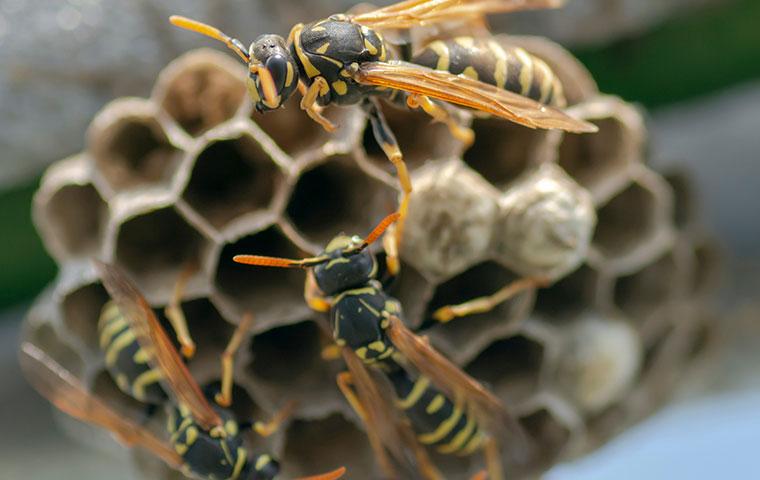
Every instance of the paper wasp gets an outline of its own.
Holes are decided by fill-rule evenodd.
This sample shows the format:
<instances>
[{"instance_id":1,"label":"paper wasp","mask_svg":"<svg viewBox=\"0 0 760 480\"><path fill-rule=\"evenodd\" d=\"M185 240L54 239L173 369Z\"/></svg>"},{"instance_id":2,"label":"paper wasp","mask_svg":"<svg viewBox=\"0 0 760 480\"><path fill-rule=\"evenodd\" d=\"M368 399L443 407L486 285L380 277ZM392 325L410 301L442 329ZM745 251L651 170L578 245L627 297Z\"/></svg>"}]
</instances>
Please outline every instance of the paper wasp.
<instances>
[{"instance_id":1,"label":"paper wasp","mask_svg":"<svg viewBox=\"0 0 760 480\"><path fill-rule=\"evenodd\" d=\"M474 132L461 126L439 102L449 103L506 119L531 128L560 129L579 133L597 131L594 125L574 118L556 108L563 106L561 86L545 63L519 49L503 49L497 42L464 38L448 42L436 41L412 59L393 58L394 51L381 32L408 29L454 21L480 21L484 15L559 6L561 0L408 0L364 13L334 15L312 23L294 25L286 41L282 36L270 34L260 35L247 49L241 42L208 25L179 16L170 17L173 24L223 42L248 65L247 87L256 109L261 112L277 109L298 89L302 95L301 107L313 119L330 132L336 127L320 112L328 104L347 105L361 104L367 114L376 140L395 167L402 191L399 209L400 216L394 236L397 243L401 236L412 187L400 148L380 109L378 99L383 98L397 105L422 109L436 120L446 124L454 136L466 143L473 142ZM390 252L389 268L398 269L395 254Z\"/></svg>"},{"instance_id":2,"label":"paper wasp","mask_svg":"<svg viewBox=\"0 0 760 480\"><path fill-rule=\"evenodd\" d=\"M269 454L250 455L242 436L248 425L239 422L227 407L231 403L232 381L232 358L252 320L250 314L240 323L222 357L223 369L221 392L203 391L190 374L182 359L145 299L121 271L110 265L96 261L95 266L112 301L104 307L104 314L110 317L100 335L111 332L118 337L107 344L113 353L116 346L123 345L113 356L118 359L120 352L130 352L134 365L130 373L143 368L143 375L161 382L162 387L150 382L157 389L163 389L163 394L143 395L137 400L154 401L169 397L167 430L170 436L168 441L162 440L140 424L126 418L88 392L79 380L36 346L28 342L23 343L21 349L21 364L26 376L35 388L58 408L71 416L109 430L125 445L144 448L164 461L167 465L192 477L209 480L223 478L234 480L272 480L279 474L279 463ZM284 409L269 423L256 422L250 426L263 435L272 434L289 413ZM342 467L331 472L310 477L302 480L333 480L341 477L346 470ZM114 361L108 371L128 378L128 374L118 369ZM141 391L136 379L125 392Z\"/></svg>"},{"instance_id":3,"label":"paper wasp","mask_svg":"<svg viewBox=\"0 0 760 480\"><path fill-rule=\"evenodd\" d=\"M340 348L349 370L338 376L338 386L366 425L369 439L381 468L391 478L399 478L395 466L416 470L429 480L442 478L420 444L428 445L445 454L469 455L482 450L486 455L489 478L499 480L504 479L499 445L504 438L511 437L509 449L525 450L520 427L496 397L440 354L423 338L410 331L403 322L401 306L397 300L386 293L378 278L378 261L367 249L400 215L395 213L383 219L365 239L341 234L332 239L318 256L298 260L252 255L236 255L233 261L256 266L308 269L304 296L311 308L320 312L329 312L333 340ZM386 400L382 390L373 380L373 372L381 372L393 387L397 399L396 408ZM415 433L409 432L405 422L396 418L399 410L403 411Z\"/></svg>"}]
</instances>

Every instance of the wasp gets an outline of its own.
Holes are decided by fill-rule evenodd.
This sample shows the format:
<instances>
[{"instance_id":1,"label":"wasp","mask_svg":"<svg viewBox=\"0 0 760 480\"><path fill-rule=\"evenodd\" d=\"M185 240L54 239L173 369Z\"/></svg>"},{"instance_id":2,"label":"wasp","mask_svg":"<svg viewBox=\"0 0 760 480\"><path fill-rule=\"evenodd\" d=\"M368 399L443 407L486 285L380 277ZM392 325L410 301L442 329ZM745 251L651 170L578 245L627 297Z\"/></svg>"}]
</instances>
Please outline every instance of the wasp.
<instances>
[{"instance_id":1,"label":"wasp","mask_svg":"<svg viewBox=\"0 0 760 480\"><path fill-rule=\"evenodd\" d=\"M378 277L378 259L368 249L400 215L396 212L382 220L366 238L341 234L332 239L318 256L298 260L254 255L236 255L234 262L257 266L306 269L305 300L314 311L329 313L332 336L349 369L337 377L339 388L366 425L369 440L379 464L389 478L398 478L396 465L415 469L427 479L443 479L420 444L427 445L444 454L470 455L480 451L485 452L489 478L499 480L504 478L500 456L500 441L508 436L517 441L509 446L520 451L525 447L524 438L518 423L495 396L439 353L422 337L408 329L402 320L403 314L400 303L386 292ZM384 376L393 387L396 401L390 402L373 379L374 373ZM398 421L398 410L405 415ZM407 431L406 423L410 423L412 432Z\"/></svg>"},{"instance_id":2,"label":"wasp","mask_svg":"<svg viewBox=\"0 0 760 480\"><path fill-rule=\"evenodd\" d=\"M168 442L159 438L140 424L125 418L86 390L79 380L36 346L28 342L23 343L21 349L21 364L27 377L36 389L62 411L74 417L109 430L125 445L144 448L164 461L167 465L192 477L209 480L223 478L234 480L273 480L279 473L279 463L269 454L250 455L241 435L248 426L239 422L227 407L231 404L233 357L252 321L252 316L246 315L235 331L222 357L223 371L221 392L202 391L189 372L185 364L145 299L121 271L114 266L95 261L96 268L112 300L104 307L101 336L115 335L106 352L107 365L110 351L113 358L120 358L124 352L130 352L134 366L119 369L117 361L110 364L109 373L127 379L136 372L144 371L124 390L142 401L155 402L169 398L167 427L170 438ZM269 423L257 422L249 425L263 436L271 435L288 415L290 407L279 412ZM309 477L302 480L333 480L341 477L346 470L342 467L331 472ZM147 389L140 395L140 375L157 379L150 394ZM116 380L121 389L126 382Z\"/></svg>"},{"instance_id":3,"label":"wasp","mask_svg":"<svg viewBox=\"0 0 760 480\"><path fill-rule=\"evenodd\" d=\"M594 125L571 117L558 108L564 105L559 82L546 64L520 49L504 49L498 43L467 38L434 42L408 62L396 57L390 43L381 33L468 19L478 22L484 15L560 6L560 0L408 0L364 13L334 15L308 24L295 24L287 39L273 34L261 35L246 49L243 43L208 25L180 16L172 16L170 20L176 26L202 34L224 43L248 65L247 88L258 112L266 112L277 109L297 90L302 94L301 108L327 131L332 131L337 127L321 114L326 105L361 105L367 114L376 140L396 170L402 193L394 237L397 244L401 237L412 186L402 152L379 107L378 99L383 98L397 105L423 110L435 120L445 123L453 135L469 145L474 139L473 131L458 124L441 102L460 106L506 119L531 128L559 129L579 133L597 131ZM397 270L396 249L389 252L389 267Z\"/></svg>"}]
</instances>

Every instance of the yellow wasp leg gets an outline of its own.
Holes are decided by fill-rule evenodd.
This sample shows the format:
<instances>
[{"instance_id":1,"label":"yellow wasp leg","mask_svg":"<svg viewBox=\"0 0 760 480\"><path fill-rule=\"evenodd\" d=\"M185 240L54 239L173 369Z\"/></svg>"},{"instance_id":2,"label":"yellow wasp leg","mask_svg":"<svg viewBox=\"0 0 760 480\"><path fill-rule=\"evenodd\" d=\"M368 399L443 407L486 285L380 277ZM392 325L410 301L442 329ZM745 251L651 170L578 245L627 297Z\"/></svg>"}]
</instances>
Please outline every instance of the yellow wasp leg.
<instances>
[{"instance_id":1,"label":"yellow wasp leg","mask_svg":"<svg viewBox=\"0 0 760 480\"><path fill-rule=\"evenodd\" d=\"M410 108L415 109L420 107L435 120L440 122L446 124L452 135L458 140L468 147L474 142L474 133L472 129L462 126L443 108L436 104L425 95L416 94L412 94L407 97L407 103Z\"/></svg>"},{"instance_id":2,"label":"yellow wasp leg","mask_svg":"<svg viewBox=\"0 0 760 480\"><path fill-rule=\"evenodd\" d=\"M534 288L538 288L547 285L546 279L530 278L523 278L509 283L490 296L479 297L457 305L447 305L439 308L433 314L433 318L437 321L443 323L449 322L455 318L480 313L485 313L490 311L498 305L511 298L522 291Z\"/></svg>"},{"instance_id":3,"label":"yellow wasp leg","mask_svg":"<svg viewBox=\"0 0 760 480\"><path fill-rule=\"evenodd\" d=\"M321 125L327 132L333 132L337 127L335 124L321 114L318 106L316 102L320 92L330 88L329 87L326 80L323 77L319 76L314 78L312 83L307 89L306 93L302 98L300 106L313 120Z\"/></svg>"},{"instance_id":4,"label":"yellow wasp leg","mask_svg":"<svg viewBox=\"0 0 760 480\"><path fill-rule=\"evenodd\" d=\"M182 271L175 285L171 301L164 310L164 313L170 322L176 334L179 343L182 355L186 358L192 358L196 350L196 346L190 335L186 319L181 307L181 302L186 286L190 279L197 270L197 266L190 262Z\"/></svg>"},{"instance_id":5,"label":"yellow wasp leg","mask_svg":"<svg viewBox=\"0 0 760 480\"><path fill-rule=\"evenodd\" d=\"M245 335L250 329L253 319L253 315L246 313L240 323L235 330L227 346L221 356L221 369L222 373L221 378L221 392L216 394L215 400L221 407L229 407L232 402L232 391L234 371L234 356L241 344Z\"/></svg>"},{"instance_id":6,"label":"yellow wasp leg","mask_svg":"<svg viewBox=\"0 0 760 480\"><path fill-rule=\"evenodd\" d=\"M292 414L296 406L296 401L291 401L274 414L272 418L267 422L262 422L258 421L254 423L253 427L256 432L263 437L268 437L277 432L279 428Z\"/></svg>"},{"instance_id":7,"label":"yellow wasp leg","mask_svg":"<svg viewBox=\"0 0 760 480\"><path fill-rule=\"evenodd\" d=\"M484 451L489 480L504 480L505 476L503 470L502 462L500 458L499 446L497 442L494 438L489 438L484 445Z\"/></svg>"}]
</instances>

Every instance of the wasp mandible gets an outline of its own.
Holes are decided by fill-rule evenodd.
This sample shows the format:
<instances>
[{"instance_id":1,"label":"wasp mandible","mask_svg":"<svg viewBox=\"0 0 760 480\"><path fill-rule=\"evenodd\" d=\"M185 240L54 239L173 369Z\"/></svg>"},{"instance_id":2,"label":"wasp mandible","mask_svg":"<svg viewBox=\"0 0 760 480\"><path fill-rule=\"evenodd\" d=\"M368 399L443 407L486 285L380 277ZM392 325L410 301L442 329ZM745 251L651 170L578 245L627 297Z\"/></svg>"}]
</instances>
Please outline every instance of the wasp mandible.
<instances>
[{"instance_id":1,"label":"wasp mandible","mask_svg":"<svg viewBox=\"0 0 760 480\"><path fill-rule=\"evenodd\" d=\"M402 192L399 208L400 217L393 236L397 244L401 240L412 186L401 150L379 107L378 98L384 98L398 105L422 109L436 120L446 124L454 136L469 144L475 139L472 131L461 126L439 102L454 104L506 119L531 128L559 129L579 133L597 131L597 126L574 118L559 109L563 105L560 85L547 65L521 50L504 49L497 43L463 38L451 43L436 41L409 62L392 57L392 50L381 32L470 19L478 21L485 15L531 9L554 8L561 4L561 0L407 0L390 6L358 14L337 14L312 23L294 25L287 39L273 34L261 35L246 49L243 43L208 25L179 16L170 17L173 24L223 42L248 65L247 87L256 109L261 112L278 109L298 89L302 95L301 108L329 132L336 127L321 114L322 107L330 104L345 105L361 104L367 114L376 140L396 170ZM396 248L390 252L389 268L397 270Z\"/></svg>"}]
</instances>

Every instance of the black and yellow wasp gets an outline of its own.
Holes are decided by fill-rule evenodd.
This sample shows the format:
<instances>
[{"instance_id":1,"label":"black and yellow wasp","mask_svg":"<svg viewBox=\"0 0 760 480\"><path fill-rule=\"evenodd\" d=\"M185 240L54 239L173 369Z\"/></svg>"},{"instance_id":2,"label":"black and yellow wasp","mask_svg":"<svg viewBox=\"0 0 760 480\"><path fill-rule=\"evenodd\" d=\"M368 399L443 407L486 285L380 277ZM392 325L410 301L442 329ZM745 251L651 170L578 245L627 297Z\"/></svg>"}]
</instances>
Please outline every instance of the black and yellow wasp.
<instances>
[{"instance_id":1,"label":"black and yellow wasp","mask_svg":"<svg viewBox=\"0 0 760 480\"><path fill-rule=\"evenodd\" d=\"M294 25L287 40L274 34L261 35L247 48L239 41L210 26L179 16L170 17L174 25L197 32L223 42L249 65L248 90L257 110L263 112L277 109L298 89L302 95L301 108L329 132L336 127L321 114L321 108L329 104L346 105L360 104L367 112L375 138L396 169L402 191L398 222L394 236L397 243L401 236L412 186L401 151L379 107L378 99L383 98L399 105L422 109L436 120L446 123L453 135L467 143L473 142L473 132L459 125L439 102L449 103L506 119L531 128L560 129L579 133L597 131L595 125L573 118L556 107L564 106L561 84L545 63L520 49L505 49L495 41L465 37L444 41L435 41L410 59L395 58L389 41L385 40L382 33L469 19L479 23L486 14L558 7L562 0L408 0L364 13L334 15L312 23ZM395 253L390 251L389 268L396 269Z\"/></svg>"},{"instance_id":2,"label":"black and yellow wasp","mask_svg":"<svg viewBox=\"0 0 760 480\"><path fill-rule=\"evenodd\" d=\"M367 434L379 464L389 478L399 478L396 466L403 468L412 478L443 479L420 444L427 445L444 454L469 455L484 450L489 478L493 480L504 479L500 444L508 437L511 441L508 447L514 451L525 451L524 437L519 426L499 400L480 384L441 355L423 338L410 331L402 320L403 315L400 303L388 294L378 279L378 260L367 248L400 216L397 212L385 218L365 239L341 234L332 239L319 256L298 260L252 255L236 255L233 261L256 266L308 269L304 296L311 308L320 312L329 312L333 340L340 349L349 371L338 375L338 385L367 427ZM396 399L393 405L373 379L371 372L381 372L393 387ZM399 409L405 413L402 419L398 418ZM407 420L414 432L408 431Z\"/></svg>"},{"instance_id":3,"label":"black and yellow wasp","mask_svg":"<svg viewBox=\"0 0 760 480\"><path fill-rule=\"evenodd\" d=\"M169 441L162 440L139 423L128 419L88 392L78 379L32 343L26 342L21 345L21 365L30 383L59 409L74 417L109 430L125 445L143 448L162 459L167 465L194 478L240 480L272 480L279 474L279 463L269 454L250 455L242 436L248 425L239 422L227 407L231 404L232 388L233 357L252 321L252 316L246 315L239 325L222 357L223 370L221 391L202 391L190 374L182 359L145 299L121 271L110 265L95 261L96 268L112 300L104 307L101 334L106 346L106 361L109 365L109 354L122 361L110 361L109 372L123 380L115 380L120 387L141 401L158 403L169 397L167 426ZM289 413L287 407L267 423L256 422L250 425L261 435L272 434ZM346 470L342 467L331 472L311 477L303 480L333 480L341 477ZM139 385L141 375L157 380L149 382L151 390ZM131 355L131 364L125 359Z\"/></svg>"}]
</instances>

